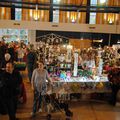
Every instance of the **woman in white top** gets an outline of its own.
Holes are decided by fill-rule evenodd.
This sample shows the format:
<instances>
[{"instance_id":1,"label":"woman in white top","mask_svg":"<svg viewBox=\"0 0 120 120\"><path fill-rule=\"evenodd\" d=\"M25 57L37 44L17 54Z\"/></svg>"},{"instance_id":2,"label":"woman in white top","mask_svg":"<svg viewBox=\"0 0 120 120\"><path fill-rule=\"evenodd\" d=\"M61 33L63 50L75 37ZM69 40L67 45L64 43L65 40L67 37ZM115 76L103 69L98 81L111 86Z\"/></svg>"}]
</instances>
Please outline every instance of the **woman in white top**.
<instances>
[{"instance_id":1,"label":"woman in white top","mask_svg":"<svg viewBox=\"0 0 120 120\"><path fill-rule=\"evenodd\" d=\"M48 72L44 69L44 65L43 62L38 62L38 68L34 69L32 76L31 82L32 86L32 88L34 91L34 96L33 109L32 116L34 116L37 110L38 109L40 113L42 111L41 106L42 102L42 98L45 97L47 90L47 85L46 81L47 79L49 83L50 81L50 80L48 76ZM38 107L37 106L38 103Z\"/></svg>"}]
</instances>

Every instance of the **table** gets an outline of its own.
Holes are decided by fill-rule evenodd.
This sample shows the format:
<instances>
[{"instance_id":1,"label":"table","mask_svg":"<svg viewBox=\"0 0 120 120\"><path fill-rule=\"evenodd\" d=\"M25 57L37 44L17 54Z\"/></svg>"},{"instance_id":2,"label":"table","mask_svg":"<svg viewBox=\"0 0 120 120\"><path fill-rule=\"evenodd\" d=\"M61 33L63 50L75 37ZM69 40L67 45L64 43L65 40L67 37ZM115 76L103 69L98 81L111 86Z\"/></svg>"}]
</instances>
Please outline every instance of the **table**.
<instances>
[{"instance_id":1,"label":"table","mask_svg":"<svg viewBox=\"0 0 120 120\"><path fill-rule=\"evenodd\" d=\"M72 77L69 79L63 80L59 78L59 81L53 81L53 85L52 90L53 93L57 93L55 94L62 96L60 95L76 94L76 93L83 94L101 93L111 93L111 88L110 83L108 79L107 75L103 75L101 76L94 76L92 80L92 78L82 77Z\"/></svg>"}]
</instances>

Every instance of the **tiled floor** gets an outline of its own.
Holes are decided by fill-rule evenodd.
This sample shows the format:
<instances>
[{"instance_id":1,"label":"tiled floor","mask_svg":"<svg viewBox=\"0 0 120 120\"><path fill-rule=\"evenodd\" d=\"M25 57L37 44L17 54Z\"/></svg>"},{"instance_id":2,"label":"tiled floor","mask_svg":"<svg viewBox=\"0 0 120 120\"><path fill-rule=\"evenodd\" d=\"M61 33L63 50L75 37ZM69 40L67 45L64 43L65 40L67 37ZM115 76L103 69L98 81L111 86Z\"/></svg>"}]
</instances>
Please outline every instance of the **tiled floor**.
<instances>
[{"instance_id":1,"label":"tiled floor","mask_svg":"<svg viewBox=\"0 0 120 120\"><path fill-rule=\"evenodd\" d=\"M109 105L107 102L95 101L87 101L82 100L78 101L73 101L69 103L71 111L73 112L73 116L71 120L120 120L120 107L119 105L114 107L114 106ZM46 120L46 113L38 113L35 118L31 118L30 115L30 113L32 110L33 94L29 83L26 82L26 75L23 74L25 82L25 84L27 92L27 102L26 104L22 104L18 106L17 117L21 119L19 120ZM57 113L52 113L52 120L65 120L65 114L60 112L55 112ZM8 120L8 116L6 115L4 115L6 116L0 115L0 120Z\"/></svg>"}]
</instances>

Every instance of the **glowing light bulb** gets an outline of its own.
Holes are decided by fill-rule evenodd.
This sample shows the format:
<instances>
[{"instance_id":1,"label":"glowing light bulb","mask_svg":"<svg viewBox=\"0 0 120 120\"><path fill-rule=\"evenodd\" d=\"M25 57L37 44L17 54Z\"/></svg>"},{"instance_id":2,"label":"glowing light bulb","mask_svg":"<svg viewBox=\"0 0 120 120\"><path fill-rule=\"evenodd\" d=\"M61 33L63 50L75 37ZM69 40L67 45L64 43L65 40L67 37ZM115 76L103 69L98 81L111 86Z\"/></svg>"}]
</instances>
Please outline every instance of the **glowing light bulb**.
<instances>
[{"instance_id":1,"label":"glowing light bulb","mask_svg":"<svg viewBox=\"0 0 120 120\"><path fill-rule=\"evenodd\" d=\"M106 2L106 0L100 0L101 5L102 4Z\"/></svg>"},{"instance_id":2,"label":"glowing light bulb","mask_svg":"<svg viewBox=\"0 0 120 120\"><path fill-rule=\"evenodd\" d=\"M72 19L73 24L75 21L75 19Z\"/></svg>"},{"instance_id":3,"label":"glowing light bulb","mask_svg":"<svg viewBox=\"0 0 120 120\"><path fill-rule=\"evenodd\" d=\"M109 19L109 24L112 24L113 23L112 19Z\"/></svg>"}]
</instances>

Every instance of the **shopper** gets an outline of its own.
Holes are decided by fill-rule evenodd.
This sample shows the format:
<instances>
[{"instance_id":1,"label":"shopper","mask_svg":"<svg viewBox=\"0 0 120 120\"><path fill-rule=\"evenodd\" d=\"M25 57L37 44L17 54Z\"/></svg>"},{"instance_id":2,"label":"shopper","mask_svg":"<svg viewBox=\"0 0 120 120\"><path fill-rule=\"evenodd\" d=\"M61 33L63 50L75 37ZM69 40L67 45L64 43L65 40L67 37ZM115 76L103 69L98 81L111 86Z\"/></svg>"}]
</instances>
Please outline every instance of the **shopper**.
<instances>
[{"instance_id":1,"label":"shopper","mask_svg":"<svg viewBox=\"0 0 120 120\"><path fill-rule=\"evenodd\" d=\"M1 42L0 40L0 68L2 68L4 64L5 58L4 57L7 47L3 39Z\"/></svg>"},{"instance_id":2,"label":"shopper","mask_svg":"<svg viewBox=\"0 0 120 120\"><path fill-rule=\"evenodd\" d=\"M18 59L19 62L23 62L24 52L25 54L24 48L23 50L22 46L20 46L17 51Z\"/></svg>"},{"instance_id":3,"label":"shopper","mask_svg":"<svg viewBox=\"0 0 120 120\"><path fill-rule=\"evenodd\" d=\"M37 110L40 112L42 111L42 104L43 98L45 98L46 93L47 89L47 85L46 81L47 79L49 83L50 82L50 78L48 76L48 72L44 69L44 65L43 62L39 61L38 64L38 68L36 68L33 72L31 81L32 87L33 91L34 89L34 94L33 109L32 116L34 116ZM38 103L38 108L37 106Z\"/></svg>"},{"instance_id":4,"label":"shopper","mask_svg":"<svg viewBox=\"0 0 120 120\"><path fill-rule=\"evenodd\" d=\"M17 107L18 97L20 94L20 86L22 82L22 78L19 72L14 70L14 66L13 63L9 62L6 64L6 70L3 72L2 77L4 82L4 86L2 91L1 94L2 97L5 105L8 112L9 118L9 120L14 120L18 119L16 117L16 113Z\"/></svg>"},{"instance_id":5,"label":"shopper","mask_svg":"<svg viewBox=\"0 0 120 120\"><path fill-rule=\"evenodd\" d=\"M114 67L109 73L108 76L109 80L111 83L112 92L112 96L110 102L110 104L115 106L117 101L117 94L120 88L120 68L116 67L118 68Z\"/></svg>"},{"instance_id":6,"label":"shopper","mask_svg":"<svg viewBox=\"0 0 120 120\"><path fill-rule=\"evenodd\" d=\"M31 79L33 71L36 67L37 56L33 49L31 49L27 48L27 52L26 59L27 67L29 80L31 83Z\"/></svg>"},{"instance_id":7,"label":"shopper","mask_svg":"<svg viewBox=\"0 0 120 120\"><path fill-rule=\"evenodd\" d=\"M5 68L7 63L11 61L11 56L8 51L7 49L4 55L4 59L3 63L2 68Z\"/></svg>"}]
</instances>

